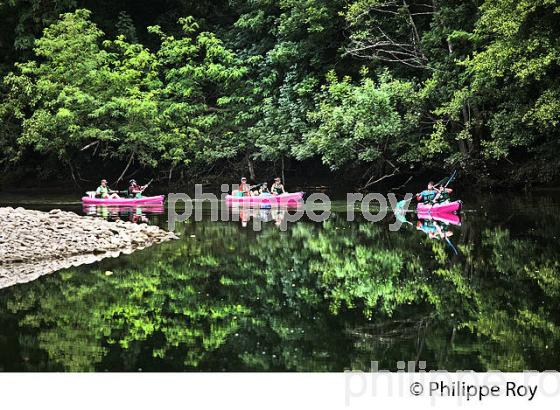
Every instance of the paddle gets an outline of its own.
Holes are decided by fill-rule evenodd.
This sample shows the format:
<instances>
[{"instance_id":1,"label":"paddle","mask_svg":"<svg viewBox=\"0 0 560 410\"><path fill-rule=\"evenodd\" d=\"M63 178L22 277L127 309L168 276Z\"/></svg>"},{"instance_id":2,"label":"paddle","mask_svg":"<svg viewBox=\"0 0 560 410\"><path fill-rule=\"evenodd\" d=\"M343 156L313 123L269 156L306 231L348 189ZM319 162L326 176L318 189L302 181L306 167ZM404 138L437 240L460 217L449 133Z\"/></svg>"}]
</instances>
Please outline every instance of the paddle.
<instances>
[{"instance_id":1,"label":"paddle","mask_svg":"<svg viewBox=\"0 0 560 410\"><path fill-rule=\"evenodd\" d=\"M434 187L440 186L445 183L445 184L444 188L448 188L447 187L455 178L457 174L457 170L454 170L452 174L449 176L444 178L435 184L434 183ZM402 200L397 203L397 208L403 208L405 205L407 201L406 200ZM419 194L414 195L418 197Z\"/></svg>"},{"instance_id":2,"label":"paddle","mask_svg":"<svg viewBox=\"0 0 560 410\"><path fill-rule=\"evenodd\" d=\"M458 251L457 250L450 240L446 237L445 238L445 239L453 251L455 255L458 255Z\"/></svg>"},{"instance_id":3,"label":"paddle","mask_svg":"<svg viewBox=\"0 0 560 410\"><path fill-rule=\"evenodd\" d=\"M457 170L454 170L452 174L449 176L444 178L435 184L434 183L434 187L442 186L445 188L454 180L457 174Z\"/></svg>"},{"instance_id":4,"label":"paddle","mask_svg":"<svg viewBox=\"0 0 560 410\"><path fill-rule=\"evenodd\" d=\"M144 186L143 187L141 191L142 194L149 186L153 181L154 180L153 178Z\"/></svg>"},{"instance_id":5,"label":"paddle","mask_svg":"<svg viewBox=\"0 0 560 410\"><path fill-rule=\"evenodd\" d=\"M447 179L447 181L440 191L440 193L442 192L446 193L447 192L446 190L448 186L455 178L457 174L457 170L454 170L454 171L451 176ZM440 194L436 195L439 196ZM435 198L434 201L435 203Z\"/></svg>"},{"instance_id":6,"label":"paddle","mask_svg":"<svg viewBox=\"0 0 560 410\"><path fill-rule=\"evenodd\" d=\"M442 185L447 182L450 178L450 176L446 176L448 177L445 177L441 180L435 184L433 185L436 187Z\"/></svg>"},{"instance_id":7,"label":"paddle","mask_svg":"<svg viewBox=\"0 0 560 410\"><path fill-rule=\"evenodd\" d=\"M404 208L405 204L409 201L406 200L402 200L397 203L397 209ZM446 177L444 178L436 184L433 186L437 186L442 184L451 177ZM421 193L417 193L414 197L418 197L420 194Z\"/></svg>"},{"instance_id":8,"label":"paddle","mask_svg":"<svg viewBox=\"0 0 560 410\"><path fill-rule=\"evenodd\" d=\"M457 170L454 170L454 171L450 177L448 179L444 187L444 188L448 188L447 187L455 178L457 174ZM437 184L436 185L437 187Z\"/></svg>"},{"instance_id":9,"label":"paddle","mask_svg":"<svg viewBox=\"0 0 560 410\"><path fill-rule=\"evenodd\" d=\"M264 182L251 186L250 190L252 191L259 188L267 182Z\"/></svg>"},{"instance_id":10,"label":"paddle","mask_svg":"<svg viewBox=\"0 0 560 410\"><path fill-rule=\"evenodd\" d=\"M457 174L457 170L454 170L452 174L448 177L443 178L442 180L435 184L434 183L434 188L440 186L445 183L445 184L442 189L446 189L449 184L454 180ZM433 204L435 203L435 199L433 200L431 200L430 203Z\"/></svg>"}]
</instances>

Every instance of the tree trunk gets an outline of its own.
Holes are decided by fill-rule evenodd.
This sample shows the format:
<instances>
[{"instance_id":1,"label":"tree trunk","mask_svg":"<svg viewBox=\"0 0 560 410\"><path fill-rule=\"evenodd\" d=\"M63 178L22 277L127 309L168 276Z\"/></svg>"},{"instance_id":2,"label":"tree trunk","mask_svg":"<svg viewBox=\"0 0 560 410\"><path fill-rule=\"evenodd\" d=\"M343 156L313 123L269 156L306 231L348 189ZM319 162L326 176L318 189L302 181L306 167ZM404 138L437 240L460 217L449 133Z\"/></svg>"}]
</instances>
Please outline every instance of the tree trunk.
<instances>
[{"instance_id":1,"label":"tree trunk","mask_svg":"<svg viewBox=\"0 0 560 410\"><path fill-rule=\"evenodd\" d=\"M247 162L249 174L251 180L254 181L256 180L256 176L254 168L254 164L252 160L248 154L247 158Z\"/></svg>"},{"instance_id":2,"label":"tree trunk","mask_svg":"<svg viewBox=\"0 0 560 410\"><path fill-rule=\"evenodd\" d=\"M467 140L468 141L462 140L458 140L457 142L459 150L461 154L466 155L470 154L471 150L471 142ZM467 110L467 107L464 103L462 109L463 123L463 127L467 130L470 126L470 121L469 114ZM453 54L454 50L453 43L447 37L446 43L447 41L448 51L449 55ZM442 22L440 22L444 30L447 31L447 26ZM433 3L434 10L437 10L437 6L435 0Z\"/></svg>"},{"instance_id":3,"label":"tree trunk","mask_svg":"<svg viewBox=\"0 0 560 410\"><path fill-rule=\"evenodd\" d=\"M119 177L116 181L115 184L117 184L123 179L125 175L132 163L134 158L134 153L133 151L130 157L126 166Z\"/></svg>"},{"instance_id":4,"label":"tree trunk","mask_svg":"<svg viewBox=\"0 0 560 410\"><path fill-rule=\"evenodd\" d=\"M76 177L74 167L71 160L67 158L67 162L69 166L71 172L71 176L74 183L76 187L80 187L80 185Z\"/></svg>"},{"instance_id":5,"label":"tree trunk","mask_svg":"<svg viewBox=\"0 0 560 410\"><path fill-rule=\"evenodd\" d=\"M285 178L284 169L285 171L284 161L284 157L282 154L281 161L281 173L282 183L284 184L286 183Z\"/></svg>"},{"instance_id":6,"label":"tree trunk","mask_svg":"<svg viewBox=\"0 0 560 410\"><path fill-rule=\"evenodd\" d=\"M168 184L170 184L171 183L172 175L174 167L174 165L170 167L168 177Z\"/></svg>"},{"instance_id":7,"label":"tree trunk","mask_svg":"<svg viewBox=\"0 0 560 410\"><path fill-rule=\"evenodd\" d=\"M466 104L463 104L462 111L463 118L464 128L467 129L471 128L471 123L470 114L468 108ZM472 152L472 141L467 139L465 144L465 141L462 141L464 146L466 144L466 149L469 154Z\"/></svg>"},{"instance_id":8,"label":"tree trunk","mask_svg":"<svg viewBox=\"0 0 560 410\"><path fill-rule=\"evenodd\" d=\"M480 142L483 136L483 120L480 112L476 103L472 103L471 106L473 114L474 119L473 136L472 146L472 150L479 153L480 147Z\"/></svg>"}]
</instances>

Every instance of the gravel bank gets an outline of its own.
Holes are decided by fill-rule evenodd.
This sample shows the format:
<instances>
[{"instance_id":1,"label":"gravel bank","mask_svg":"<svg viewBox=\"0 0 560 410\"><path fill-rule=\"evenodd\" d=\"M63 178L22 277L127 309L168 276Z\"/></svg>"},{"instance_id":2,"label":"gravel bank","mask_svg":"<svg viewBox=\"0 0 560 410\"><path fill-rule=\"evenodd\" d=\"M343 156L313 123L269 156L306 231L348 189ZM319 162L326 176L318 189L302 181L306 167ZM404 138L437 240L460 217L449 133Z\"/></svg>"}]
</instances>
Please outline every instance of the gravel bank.
<instances>
[{"instance_id":1,"label":"gravel bank","mask_svg":"<svg viewBox=\"0 0 560 410\"><path fill-rule=\"evenodd\" d=\"M177 236L158 227L121 221L112 222L92 217L80 216L72 212L64 212L57 209L46 212L6 207L0 209L0 288L36 279L38 277L65 268L85 263L91 263L107 257L117 256L121 253L130 253L135 250L177 238Z\"/></svg>"}]
</instances>

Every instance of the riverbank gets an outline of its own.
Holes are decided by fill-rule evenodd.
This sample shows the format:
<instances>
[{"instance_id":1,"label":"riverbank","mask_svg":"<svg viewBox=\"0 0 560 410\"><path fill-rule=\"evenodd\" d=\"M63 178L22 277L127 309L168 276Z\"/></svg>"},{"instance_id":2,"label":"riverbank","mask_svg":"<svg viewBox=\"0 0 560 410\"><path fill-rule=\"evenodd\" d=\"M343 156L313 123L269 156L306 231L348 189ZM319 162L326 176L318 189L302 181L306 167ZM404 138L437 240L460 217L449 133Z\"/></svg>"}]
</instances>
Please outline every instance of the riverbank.
<instances>
[{"instance_id":1,"label":"riverbank","mask_svg":"<svg viewBox=\"0 0 560 410\"><path fill-rule=\"evenodd\" d=\"M73 212L65 212L57 209L47 212L7 207L2 207L0 211L0 288L31 281L43 275L65 268L82 264L95 262L104 258L117 256L121 253L129 253L162 242L177 239L177 236L158 227L121 221L111 222L98 218L77 215Z\"/></svg>"}]
</instances>

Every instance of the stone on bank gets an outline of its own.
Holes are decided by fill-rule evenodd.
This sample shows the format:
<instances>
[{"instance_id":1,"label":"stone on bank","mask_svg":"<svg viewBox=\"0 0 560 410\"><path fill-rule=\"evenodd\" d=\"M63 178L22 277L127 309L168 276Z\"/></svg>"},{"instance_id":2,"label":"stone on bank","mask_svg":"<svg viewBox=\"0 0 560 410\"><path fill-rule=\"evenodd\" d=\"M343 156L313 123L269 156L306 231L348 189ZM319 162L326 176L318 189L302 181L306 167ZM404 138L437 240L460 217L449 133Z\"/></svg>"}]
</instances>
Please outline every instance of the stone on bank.
<instances>
[{"instance_id":1,"label":"stone on bank","mask_svg":"<svg viewBox=\"0 0 560 410\"><path fill-rule=\"evenodd\" d=\"M130 253L136 250L178 238L175 234L154 226L121 221L111 222L99 218L78 215L72 212L67 212L57 209L47 212L8 207L0 207L0 288L33 280L45 274L80 264L95 262L104 258L117 256L121 253Z\"/></svg>"}]
</instances>

